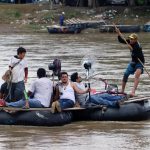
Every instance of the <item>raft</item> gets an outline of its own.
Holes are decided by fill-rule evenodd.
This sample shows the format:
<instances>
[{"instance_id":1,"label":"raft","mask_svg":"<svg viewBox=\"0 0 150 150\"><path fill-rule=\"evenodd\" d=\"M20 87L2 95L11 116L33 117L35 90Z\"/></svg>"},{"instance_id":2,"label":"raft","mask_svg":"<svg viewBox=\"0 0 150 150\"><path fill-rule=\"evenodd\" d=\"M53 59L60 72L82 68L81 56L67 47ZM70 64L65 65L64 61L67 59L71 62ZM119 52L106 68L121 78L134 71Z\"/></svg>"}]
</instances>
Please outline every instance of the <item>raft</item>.
<instances>
[{"instance_id":1,"label":"raft","mask_svg":"<svg viewBox=\"0 0 150 150\"><path fill-rule=\"evenodd\" d=\"M150 97L139 97L141 98L136 98L128 99L130 100L124 102L124 104L120 105L120 108L111 108L101 105L89 106L85 108L76 107L72 108L65 109L60 113L51 114L51 108L36 108L24 109L20 108L4 107L0 107L0 124L3 125L15 125L46 126L50 126L48 127L55 126L60 126L68 124L77 121L138 121L150 119Z\"/></svg>"},{"instance_id":2,"label":"raft","mask_svg":"<svg viewBox=\"0 0 150 150\"><path fill-rule=\"evenodd\" d=\"M73 34L80 33L81 32L81 28L80 27L70 26L60 26L54 25L52 26L47 26L47 29L50 34Z\"/></svg>"},{"instance_id":3,"label":"raft","mask_svg":"<svg viewBox=\"0 0 150 150\"><path fill-rule=\"evenodd\" d=\"M106 24L104 20L98 20L100 21L94 20L87 20L73 19L69 19L65 21L65 24L68 26L73 27L77 27L83 29L81 30L91 28L96 29L100 27L101 25L105 25Z\"/></svg>"}]
</instances>

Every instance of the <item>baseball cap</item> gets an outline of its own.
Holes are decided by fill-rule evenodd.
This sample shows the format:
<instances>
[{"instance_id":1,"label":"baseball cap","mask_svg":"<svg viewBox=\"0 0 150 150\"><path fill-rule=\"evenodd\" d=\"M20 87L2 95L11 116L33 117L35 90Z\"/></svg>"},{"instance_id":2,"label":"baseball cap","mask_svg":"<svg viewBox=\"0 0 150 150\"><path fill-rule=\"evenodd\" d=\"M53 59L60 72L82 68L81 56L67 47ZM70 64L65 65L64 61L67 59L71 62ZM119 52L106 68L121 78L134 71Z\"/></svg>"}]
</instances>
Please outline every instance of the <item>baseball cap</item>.
<instances>
[{"instance_id":1,"label":"baseball cap","mask_svg":"<svg viewBox=\"0 0 150 150\"><path fill-rule=\"evenodd\" d=\"M129 36L130 39L137 40L138 38L137 34L133 33Z\"/></svg>"}]
</instances>

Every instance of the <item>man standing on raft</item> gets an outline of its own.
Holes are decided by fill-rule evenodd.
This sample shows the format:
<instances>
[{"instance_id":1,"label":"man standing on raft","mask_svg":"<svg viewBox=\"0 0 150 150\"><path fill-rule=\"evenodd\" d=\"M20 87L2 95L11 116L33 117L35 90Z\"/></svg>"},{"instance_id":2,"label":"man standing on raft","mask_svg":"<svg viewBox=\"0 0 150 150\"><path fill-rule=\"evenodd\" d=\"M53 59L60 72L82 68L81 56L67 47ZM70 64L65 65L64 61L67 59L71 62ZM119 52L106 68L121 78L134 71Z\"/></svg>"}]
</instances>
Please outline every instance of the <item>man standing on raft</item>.
<instances>
[{"instance_id":1,"label":"man standing on raft","mask_svg":"<svg viewBox=\"0 0 150 150\"><path fill-rule=\"evenodd\" d=\"M131 55L131 59L132 59L130 63L128 65L123 77L122 84L122 90L121 92L125 93L124 92L128 78L130 74L135 74L134 83L133 89L132 90L130 94L131 97L135 96L135 92L138 86L140 78L140 75L143 74L143 70L145 61L143 51L142 53L142 48L139 43L138 40L138 36L134 33L131 34L128 39L123 38L121 33L119 29L117 28L116 27L116 31L118 35L118 41L121 43L127 44L130 49Z\"/></svg>"}]
</instances>

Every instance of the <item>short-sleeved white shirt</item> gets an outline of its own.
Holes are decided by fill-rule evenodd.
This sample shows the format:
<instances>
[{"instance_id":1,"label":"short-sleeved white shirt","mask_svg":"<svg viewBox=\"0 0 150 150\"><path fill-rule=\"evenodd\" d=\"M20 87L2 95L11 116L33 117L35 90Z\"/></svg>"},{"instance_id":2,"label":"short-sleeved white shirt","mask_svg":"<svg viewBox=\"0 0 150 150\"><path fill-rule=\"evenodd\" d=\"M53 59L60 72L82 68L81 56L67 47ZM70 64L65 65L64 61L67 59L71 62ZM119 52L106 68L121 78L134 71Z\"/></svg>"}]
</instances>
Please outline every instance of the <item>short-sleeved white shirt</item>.
<instances>
[{"instance_id":1,"label":"short-sleeved white shirt","mask_svg":"<svg viewBox=\"0 0 150 150\"><path fill-rule=\"evenodd\" d=\"M41 78L40 78L34 81L31 85L29 89L29 92L30 90L33 94L34 92L34 99L35 99L41 102L41 104L45 107L49 107L51 101L51 97L53 92L53 85L51 80L45 77Z\"/></svg>"},{"instance_id":2,"label":"short-sleeved white shirt","mask_svg":"<svg viewBox=\"0 0 150 150\"><path fill-rule=\"evenodd\" d=\"M28 67L27 65L27 61L24 59L23 59L20 61L21 60L15 57L12 57L10 60L9 66L13 67L12 72L13 77L12 78L12 82L15 83L19 82L24 80L25 74L24 69ZM14 64L19 63L17 65ZM13 66L15 65L15 67Z\"/></svg>"}]
</instances>

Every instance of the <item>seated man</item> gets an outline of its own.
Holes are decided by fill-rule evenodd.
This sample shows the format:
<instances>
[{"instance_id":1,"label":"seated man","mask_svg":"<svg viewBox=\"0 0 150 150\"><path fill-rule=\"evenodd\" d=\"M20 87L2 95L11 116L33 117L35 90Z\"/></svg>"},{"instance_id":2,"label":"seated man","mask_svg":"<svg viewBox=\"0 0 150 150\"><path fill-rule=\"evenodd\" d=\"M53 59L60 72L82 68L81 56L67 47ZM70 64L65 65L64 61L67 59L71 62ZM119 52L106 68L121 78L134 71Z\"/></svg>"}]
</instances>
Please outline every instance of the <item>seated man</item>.
<instances>
[{"instance_id":1,"label":"seated man","mask_svg":"<svg viewBox=\"0 0 150 150\"><path fill-rule=\"evenodd\" d=\"M29 98L29 100L23 100L23 99L16 102L6 103L6 106L17 107L22 107L26 105L28 107L29 104L29 107L35 108L48 107L50 106L51 98L53 91L53 85L51 80L46 77L46 70L42 68L39 68L37 71L37 77L39 78L32 83L28 93L29 96L33 95L33 98Z\"/></svg>"},{"instance_id":2,"label":"seated man","mask_svg":"<svg viewBox=\"0 0 150 150\"><path fill-rule=\"evenodd\" d=\"M90 89L82 90L78 89L76 85L73 83L69 81L67 72L61 72L60 77L61 82L56 86L56 93L55 100L59 100L52 103L52 113L56 112L55 111L55 107L60 113L61 111L61 109L69 108L74 107L75 103L75 92L80 94L84 94L90 91L88 90Z\"/></svg>"},{"instance_id":3,"label":"seated man","mask_svg":"<svg viewBox=\"0 0 150 150\"><path fill-rule=\"evenodd\" d=\"M77 94L76 92L75 96L76 94L76 98L79 103L81 107L85 107L87 105L91 103L93 103L97 105L105 105L109 107L119 107L119 103L120 105L119 101L123 99L125 97L121 95L121 96L118 95L117 97L115 94L115 96L108 93L99 93L91 95L90 98L86 95L88 94ZM79 88L82 90L85 90L85 87L80 76L79 76L77 72L76 72L72 74L71 77L71 81L74 82L77 86Z\"/></svg>"},{"instance_id":4,"label":"seated man","mask_svg":"<svg viewBox=\"0 0 150 150\"><path fill-rule=\"evenodd\" d=\"M85 84L82 82L82 80L81 76L78 76L80 75L76 72L72 74L71 77L71 81L74 82L75 85L81 90L86 90ZM78 104L82 107L84 107L86 103L86 101L87 101L89 96L88 93L82 94L75 93L75 97Z\"/></svg>"}]
</instances>

